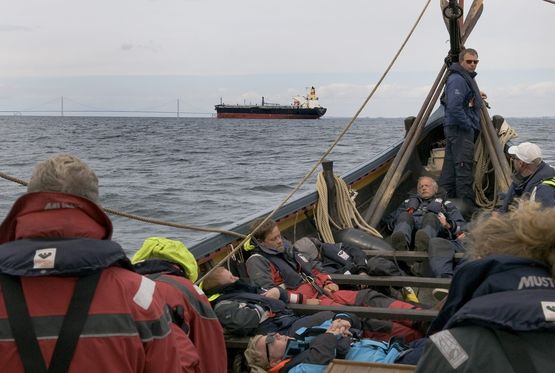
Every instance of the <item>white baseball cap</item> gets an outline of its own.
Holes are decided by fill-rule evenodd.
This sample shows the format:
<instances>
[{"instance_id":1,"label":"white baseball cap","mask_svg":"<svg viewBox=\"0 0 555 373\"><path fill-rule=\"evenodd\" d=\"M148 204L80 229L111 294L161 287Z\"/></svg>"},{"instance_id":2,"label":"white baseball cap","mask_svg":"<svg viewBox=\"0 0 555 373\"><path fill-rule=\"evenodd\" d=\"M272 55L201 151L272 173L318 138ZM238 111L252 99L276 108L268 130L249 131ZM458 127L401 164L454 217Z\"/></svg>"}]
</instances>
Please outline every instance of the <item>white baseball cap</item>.
<instances>
[{"instance_id":1,"label":"white baseball cap","mask_svg":"<svg viewBox=\"0 0 555 373\"><path fill-rule=\"evenodd\" d=\"M509 147L508 152L509 154L514 155L519 159L525 163L531 164L535 159L542 158L542 153L540 148L535 144L529 142L525 142L518 145Z\"/></svg>"}]
</instances>

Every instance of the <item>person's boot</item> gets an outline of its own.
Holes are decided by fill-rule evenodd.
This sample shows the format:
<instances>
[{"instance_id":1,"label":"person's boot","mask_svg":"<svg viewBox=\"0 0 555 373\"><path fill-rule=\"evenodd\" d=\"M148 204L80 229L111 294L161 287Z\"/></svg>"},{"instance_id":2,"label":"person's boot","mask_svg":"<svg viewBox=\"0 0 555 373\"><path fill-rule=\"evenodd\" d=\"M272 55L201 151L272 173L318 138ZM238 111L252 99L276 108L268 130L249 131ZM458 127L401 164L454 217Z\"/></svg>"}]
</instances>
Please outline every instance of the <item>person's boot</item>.
<instances>
[{"instance_id":1,"label":"person's boot","mask_svg":"<svg viewBox=\"0 0 555 373\"><path fill-rule=\"evenodd\" d=\"M432 294L435 299L439 302L446 298L449 292L448 289L441 288L437 288L432 290Z\"/></svg>"},{"instance_id":2,"label":"person's boot","mask_svg":"<svg viewBox=\"0 0 555 373\"><path fill-rule=\"evenodd\" d=\"M418 230L415 235L415 250L418 251L423 251L427 252L428 251L428 247L430 240L430 236L423 230Z\"/></svg>"},{"instance_id":3,"label":"person's boot","mask_svg":"<svg viewBox=\"0 0 555 373\"><path fill-rule=\"evenodd\" d=\"M408 246L404 233L400 231L394 231L391 236L391 244L395 251L404 251L408 250Z\"/></svg>"}]
</instances>

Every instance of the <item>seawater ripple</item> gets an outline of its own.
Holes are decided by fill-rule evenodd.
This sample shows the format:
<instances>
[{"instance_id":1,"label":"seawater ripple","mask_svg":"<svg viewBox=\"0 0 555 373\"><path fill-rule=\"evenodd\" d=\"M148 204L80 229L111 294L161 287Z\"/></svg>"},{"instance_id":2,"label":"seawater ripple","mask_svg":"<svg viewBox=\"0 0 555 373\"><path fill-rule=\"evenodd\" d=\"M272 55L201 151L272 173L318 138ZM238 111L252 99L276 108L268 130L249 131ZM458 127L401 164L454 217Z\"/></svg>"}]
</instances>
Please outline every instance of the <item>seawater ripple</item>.
<instances>
[{"instance_id":1,"label":"seawater ripple","mask_svg":"<svg viewBox=\"0 0 555 373\"><path fill-rule=\"evenodd\" d=\"M2 143L0 150L0 171L27 181L36 162L56 153L73 153L89 163L100 179L102 205L114 209L176 223L222 228L232 222L258 212L272 209L277 206L330 146L349 120L345 118L323 118L319 120L224 120L211 118L31 117L5 117L0 117L0 132ZM334 161L334 171L340 175L386 149L400 139L404 133L403 118L363 118L358 120L327 159ZM147 224L114 216L114 237L130 254L139 248L145 238L156 235L178 239L189 245L205 236L206 232L197 232ZM554 118L508 118L509 122L520 135L516 142L535 141L542 147L546 161L555 165L555 152L552 148ZM0 216L5 217L16 198L25 192L24 187L0 178ZM298 193L303 194L314 191L314 175Z\"/></svg>"}]
</instances>

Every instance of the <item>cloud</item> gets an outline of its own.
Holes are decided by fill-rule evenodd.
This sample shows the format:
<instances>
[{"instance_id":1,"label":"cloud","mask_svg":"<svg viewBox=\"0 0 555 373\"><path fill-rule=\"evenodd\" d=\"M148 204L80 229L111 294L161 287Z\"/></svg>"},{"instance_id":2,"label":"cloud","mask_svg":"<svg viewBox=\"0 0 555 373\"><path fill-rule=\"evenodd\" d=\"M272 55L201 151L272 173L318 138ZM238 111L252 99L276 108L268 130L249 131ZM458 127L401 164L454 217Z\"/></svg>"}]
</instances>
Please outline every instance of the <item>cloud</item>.
<instances>
[{"instance_id":1,"label":"cloud","mask_svg":"<svg viewBox=\"0 0 555 373\"><path fill-rule=\"evenodd\" d=\"M517 84L509 86L501 87L497 87L496 91L500 96L511 97L519 96L531 98L548 97L553 97L555 94L555 81L543 81L545 82L540 82L528 84Z\"/></svg>"},{"instance_id":2,"label":"cloud","mask_svg":"<svg viewBox=\"0 0 555 373\"><path fill-rule=\"evenodd\" d=\"M120 49L124 51L128 51L132 49L133 49L133 44L129 43L123 43L120 48Z\"/></svg>"},{"instance_id":3,"label":"cloud","mask_svg":"<svg viewBox=\"0 0 555 373\"><path fill-rule=\"evenodd\" d=\"M33 29L25 26L13 25L9 25L3 24L5 25L0 24L0 32L5 32L24 31L30 31Z\"/></svg>"},{"instance_id":4,"label":"cloud","mask_svg":"<svg viewBox=\"0 0 555 373\"><path fill-rule=\"evenodd\" d=\"M124 51L139 50L146 50L155 53L157 53L159 48L155 47L153 42L149 43L152 45L136 44L137 45L128 42L124 42L120 47L120 50Z\"/></svg>"}]
</instances>

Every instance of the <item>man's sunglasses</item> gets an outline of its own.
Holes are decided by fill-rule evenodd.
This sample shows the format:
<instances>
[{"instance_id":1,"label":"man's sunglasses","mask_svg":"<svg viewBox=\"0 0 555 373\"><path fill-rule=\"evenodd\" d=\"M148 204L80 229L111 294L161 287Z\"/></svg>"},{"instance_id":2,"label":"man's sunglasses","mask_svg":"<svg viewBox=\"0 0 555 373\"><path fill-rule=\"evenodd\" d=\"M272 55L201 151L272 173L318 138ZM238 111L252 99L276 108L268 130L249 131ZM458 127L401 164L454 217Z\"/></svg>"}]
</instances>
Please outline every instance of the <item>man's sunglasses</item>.
<instances>
[{"instance_id":1,"label":"man's sunglasses","mask_svg":"<svg viewBox=\"0 0 555 373\"><path fill-rule=\"evenodd\" d=\"M479 62L479 60L466 60L464 61L468 64L476 64L476 66Z\"/></svg>"},{"instance_id":2,"label":"man's sunglasses","mask_svg":"<svg viewBox=\"0 0 555 373\"><path fill-rule=\"evenodd\" d=\"M276 333L274 332L270 333L266 336L265 346L268 363L270 360L269 345L271 344L275 341L275 337Z\"/></svg>"}]
</instances>

